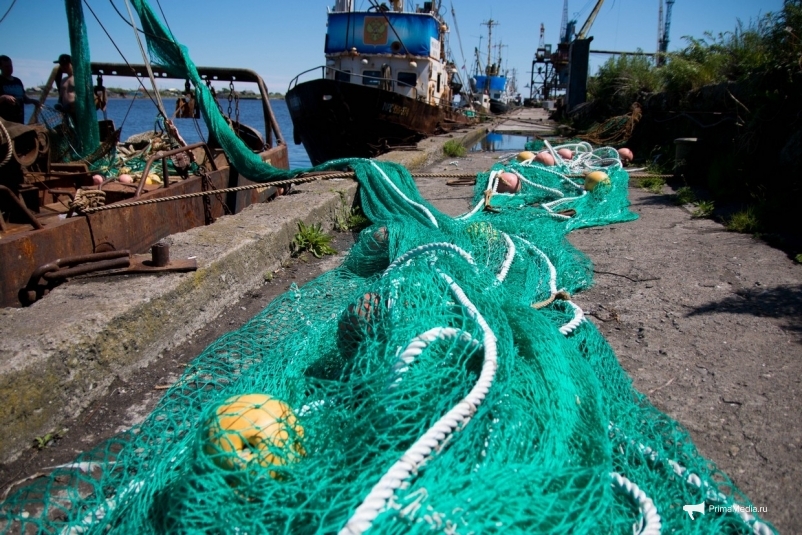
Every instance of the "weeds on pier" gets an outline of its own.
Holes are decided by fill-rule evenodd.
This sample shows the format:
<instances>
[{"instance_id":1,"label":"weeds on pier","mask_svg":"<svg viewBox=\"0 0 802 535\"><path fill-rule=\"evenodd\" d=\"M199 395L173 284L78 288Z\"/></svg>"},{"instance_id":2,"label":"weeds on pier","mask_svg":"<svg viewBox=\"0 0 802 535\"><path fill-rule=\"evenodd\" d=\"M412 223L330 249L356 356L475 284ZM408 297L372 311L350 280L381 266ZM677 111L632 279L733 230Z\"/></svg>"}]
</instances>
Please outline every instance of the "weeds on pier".
<instances>
[{"instance_id":1,"label":"weeds on pier","mask_svg":"<svg viewBox=\"0 0 802 535\"><path fill-rule=\"evenodd\" d=\"M294 255L297 256L304 252L308 251L317 258L321 258L325 255L330 255L337 254L337 251L331 247L332 236L323 232L320 223L307 225L300 221L298 224L299 232L294 236L293 243Z\"/></svg>"},{"instance_id":2,"label":"weeds on pier","mask_svg":"<svg viewBox=\"0 0 802 535\"><path fill-rule=\"evenodd\" d=\"M466 155L467 149L457 140L452 139L446 142L443 146L443 151L447 156L452 157L462 157Z\"/></svg>"}]
</instances>

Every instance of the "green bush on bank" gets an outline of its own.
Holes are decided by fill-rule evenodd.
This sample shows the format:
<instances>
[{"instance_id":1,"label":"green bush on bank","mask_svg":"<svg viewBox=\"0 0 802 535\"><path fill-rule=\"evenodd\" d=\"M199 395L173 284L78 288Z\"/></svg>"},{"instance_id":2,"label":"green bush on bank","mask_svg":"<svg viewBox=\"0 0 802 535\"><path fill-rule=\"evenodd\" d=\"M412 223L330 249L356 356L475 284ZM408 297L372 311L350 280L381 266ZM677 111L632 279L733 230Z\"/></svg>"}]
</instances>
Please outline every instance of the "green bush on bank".
<instances>
[{"instance_id":1,"label":"green bush on bank","mask_svg":"<svg viewBox=\"0 0 802 535\"><path fill-rule=\"evenodd\" d=\"M802 94L802 0L785 0L781 10L745 24L739 20L735 29L715 35L708 33L701 38L683 37L686 46L681 50L667 54L661 67L642 56L623 56L609 59L589 81L588 94L594 116L589 120L601 122L611 117L628 113L634 101L642 104L643 116L628 144L638 154L655 156L659 154L663 163L671 163L675 154L674 138L697 137L696 156L682 166L697 186L705 187L715 199L750 203L761 208L738 217L730 226L735 230L755 233L755 228L802 232L793 219L797 201L802 192L802 99L797 97Z\"/></svg>"}]
</instances>

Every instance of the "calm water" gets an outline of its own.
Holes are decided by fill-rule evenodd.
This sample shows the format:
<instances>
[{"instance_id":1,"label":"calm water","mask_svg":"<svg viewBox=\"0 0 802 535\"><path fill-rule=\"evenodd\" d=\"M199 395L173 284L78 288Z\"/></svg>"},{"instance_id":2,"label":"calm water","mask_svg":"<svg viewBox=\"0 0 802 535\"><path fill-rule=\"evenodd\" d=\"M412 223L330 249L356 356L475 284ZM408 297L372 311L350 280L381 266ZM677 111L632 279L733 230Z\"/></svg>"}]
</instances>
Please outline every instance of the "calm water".
<instances>
[{"instance_id":1,"label":"calm water","mask_svg":"<svg viewBox=\"0 0 802 535\"><path fill-rule=\"evenodd\" d=\"M469 151L474 152L516 151L523 151L527 142L536 138L533 136L515 135L501 134L494 132L487 134L484 138L474 145Z\"/></svg>"},{"instance_id":2,"label":"calm water","mask_svg":"<svg viewBox=\"0 0 802 535\"><path fill-rule=\"evenodd\" d=\"M124 140L135 134L153 130L157 115L155 106L147 97L133 98L117 98L109 99L107 107L107 118L113 120L117 128L122 127L121 139ZM303 145L295 145L293 141L293 127L285 100L271 100L270 102L282 135L288 147L289 159L291 168L311 167L311 163ZM240 122L257 129L264 137L265 129L261 100L240 100L239 107ZM186 142L190 144L205 140L209 134L203 119L175 119L179 132ZM162 98L166 111L171 115L175 107L176 98ZM224 97L219 103L227 113L228 102ZM33 106L26 105L26 120L33 112ZM48 99L47 104L53 107L56 103L56 99ZM98 111L98 119L104 119L103 114Z\"/></svg>"}]
</instances>

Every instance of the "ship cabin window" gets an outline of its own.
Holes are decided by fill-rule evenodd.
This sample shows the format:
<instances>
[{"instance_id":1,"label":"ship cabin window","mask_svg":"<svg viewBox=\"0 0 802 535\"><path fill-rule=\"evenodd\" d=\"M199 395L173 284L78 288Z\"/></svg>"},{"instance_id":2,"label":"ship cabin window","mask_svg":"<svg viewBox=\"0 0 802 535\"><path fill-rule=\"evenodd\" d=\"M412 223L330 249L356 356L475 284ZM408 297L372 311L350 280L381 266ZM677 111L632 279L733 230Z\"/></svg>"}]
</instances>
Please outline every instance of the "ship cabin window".
<instances>
[{"instance_id":1,"label":"ship cabin window","mask_svg":"<svg viewBox=\"0 0 802 535\"><path fill-rule=\"evenodd\" d=\"M417 84L417 77L416 73L412 72L398 72L397 79L401 87L405 89L411 87L415 87Z\"/></svg>"},{"instance_id":2,"label":"ship cabin window","mask_svg":"<svg viewBox=\"0 0 802 535\"><path fill-rule=\"evenodd\" d=\"M346 82L350 82L350 71L342 71L336 70L334 74L335 74L334 79L337 81Z\"/></svg>"},{"instance_id":3,"label":"ship cabin window","mask_svg":"<svg viewBox=\"0 0 802 535\"><path fill-rule=\"evenodd\" d=\"M373 86L378 87L381 79L381 72L377 70L366 70L362 72L363 77L362 80L362 85Z\"/></svg>"}]
</instances>

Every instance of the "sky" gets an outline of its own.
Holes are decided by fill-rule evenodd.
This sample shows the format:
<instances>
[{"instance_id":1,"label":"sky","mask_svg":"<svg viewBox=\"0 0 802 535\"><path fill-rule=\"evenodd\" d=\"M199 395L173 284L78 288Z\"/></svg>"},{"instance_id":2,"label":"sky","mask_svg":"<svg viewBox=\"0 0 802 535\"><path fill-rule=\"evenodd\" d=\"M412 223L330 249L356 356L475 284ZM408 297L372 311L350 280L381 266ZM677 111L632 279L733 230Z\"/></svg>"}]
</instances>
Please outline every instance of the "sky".
<instances>
[{"instance_id":1,"label":"sky","mask_svg":"<svg viewBox=\"0 0 802 535\"><path fill-rule=\"evenodd\" d=\"M285 93L291 80L304 71L322 65L327 7L333 6L335 0L148 0L157 14L161 10L175 37L188 48L192 59L199 66L238 67L252 69L262 76L270 91ZM450 29L449 44L458 65L473 66L474 48L481 45L483 58L487 56L487 27L481 24L491 18L499 24L493 28L493 43L502 43L502 66L509 71L516 69L519 91L526 95L534 54L539 42L541 22L545 25L545 42L557 48L564 0L442 0L443 10ZM14 63L14 73L27 87L45 83L59 53L70 53L64 0L0 0L0 44L0 53L10 56ZM659 0L605 0L588 35L594 37L591 50L654 51L657 45ZM684 36L703 37L705 32L717 33L735 30L739 18L745 24L768 12L778 12L783 0L676 0L671 19L669 51L685 46ZM133 31L115 10L114 6L127 17L125 0L85 0L84 9L92 61L124 62L115 44L129 63L143 63ZM568 0L568 14L578 21L577 30L585 23L596 0ZM104 79L106 87L136 87L135 80ZM606 60L607 56L591 55L591 74ZM356 7L364 9L370 6L369 0L354 0ZM178 82L160 81L160 87L183 87ZM407 6L423 2L406 0ZM87 5L96 13L99 24Z\"/></svg>"}]
</instances>

